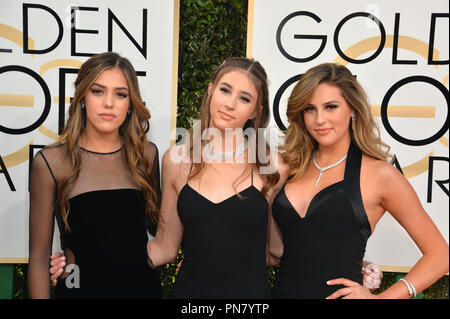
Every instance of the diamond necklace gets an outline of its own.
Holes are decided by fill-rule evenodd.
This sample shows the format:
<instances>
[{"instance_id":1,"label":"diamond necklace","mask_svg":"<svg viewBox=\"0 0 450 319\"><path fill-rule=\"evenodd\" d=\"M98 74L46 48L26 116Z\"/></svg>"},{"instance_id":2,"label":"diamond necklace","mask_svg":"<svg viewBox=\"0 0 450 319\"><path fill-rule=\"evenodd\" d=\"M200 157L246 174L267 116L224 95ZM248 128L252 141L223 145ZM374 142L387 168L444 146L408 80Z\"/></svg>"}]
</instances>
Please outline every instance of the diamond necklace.
<instances>
[{"instance_id":1,"label":"diamond necklace","mask_svg":"<svg viewBox=\"0 0 450 319\"><path fill-rule=\"evenodd\" d=\"M239 145L235 150L223 153L217 151L211 148L210 143L205 146L204 154L207 159L211 161L218 162L223 162L233 158L235 159L244 152L247 146L247 141L245 141Z\"/></svg>"},{"instance_id":2,"label":"diamond necklace","mask_svg":"<svg viewBox=\"0 0 450 319\"><path fill-rule=\"evenodd\" d=\"M319 175L315 183L314 189L315 188L317 188L317 186L323 174L323 172L338 165L342 162L347 158L347 154L346 154L340 159L336 162L332 164L325 167L321 167L317 164L316 159L316 152L314 152L313 157L313 162L315 166L319 171Z\"/></svg>"}]
</instances>

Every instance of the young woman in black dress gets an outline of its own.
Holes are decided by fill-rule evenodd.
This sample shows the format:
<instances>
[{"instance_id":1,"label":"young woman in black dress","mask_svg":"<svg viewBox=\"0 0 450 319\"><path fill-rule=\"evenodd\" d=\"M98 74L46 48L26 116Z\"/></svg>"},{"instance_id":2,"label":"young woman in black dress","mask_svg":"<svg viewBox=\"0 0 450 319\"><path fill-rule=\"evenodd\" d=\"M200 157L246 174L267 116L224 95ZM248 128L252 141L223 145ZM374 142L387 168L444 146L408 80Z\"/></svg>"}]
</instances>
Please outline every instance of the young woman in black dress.
<instances>
[{"instance_id":1,"label":"young woman in black dress","mask_svg":"<svg viewBox=\"0 0 450 319\"><path fill-rule=\"evenodd\" d=\"M415 192L405 177L394 167L387 162L388 149L379 137L365 93L351 72L343 66L329 63L313 67L304 74L293 90L288 101L287 115L290 125L286 133L283 158L289 165L290 178L275 198L272 207L273 220L270 232L270 252L276 257L281 259L279 274L274 285L273 296L280 298L406 298L422 291L448 272L449 254L448 245L437 228L424 210ZM361 266L367 241L386 210L405 228L424 255L403 279L378 295L372 295L368 289L362 286Z\"/></svg>"},{"instance_id":2,"label":"young woman in black dress","mask_svg":"<svg viewBox=\"0 0 450 319\"><path fill-rule=\"evenodd\" d=\"M56 286L56 298L158 298L162 297L159 272L148 267L146 248L148 240L147 230L155 234L160 194L159 177L158 151L155 145L147 141L150 114L141 99L135 70L128 60L115 53L110 52L92 56L80 68L75 84L75 93L69 109L69 117L62 136L54 145L44 148L33 158L30 186L30 249L28 275L28 287L31 298L46 298L50 297L49 264L55 216L61 235L61 242L67 265L71 265L72 273L67 272L60 277ZM129 280L128 273L134 273L140 280Z\"/></svg>"},{"instance_id":3,"label":"young woman in black dress","mask_svg":"<svg viewBox=\"0 0 450 319\"><path fill-rule=\"evenodd\" d=\"M282 186L288 170L276 151L270 152L263 137L259 142L258 128L266 128L269 117L267 78L264 70L258 62L245 58L231 58L226 60L216 70L203 100L197 137L194 128L185 144L172 147L163 157L163 184L161 218L156 238L148 244L149 260L153 267L174 261L181 242L185 253L183 262L176 280L173 298L266 298L270 296L266 270L266 236L268 225L268 209L276 193ZM58 278L62 262L58 257L52 261L52 278ZM366 270L365 275L365 284L370 287L371 281L379 281L380 275ZM261 164L261 150L270 154L269 161ZM215 137L209 140L208 135Z\"/></svg>"},{"instance_id":4,"label":"young woman in black dress","mask_svg":"<svg viewBox=\"0 0 450 319\"><path fill-rule=\"evenodd\" d=\"M260 174L260 169L266 166L257 158L251 162L252 152L268 151L267 143L256 145L249 140L260 138L258 130L267 126L269 118L269 106L266 73L258 62L245 58L228 58L216 69L203 100L199 125L193 129L194 135L183 145L174 146L165 153L162 162L162 193L161 218L156 237L148 246L149 261L155 267L175 260L181 242L184 252L184 259L175 282L172 298L268 298L270 294L266 271L266 246L269 197L272 193L273 187L279 180L279 175L275 169L267 174ZM248 128L253 131L250 138L243 133ZM197 127L200 134L194 134Z\"/></svg>"}]
</instances>

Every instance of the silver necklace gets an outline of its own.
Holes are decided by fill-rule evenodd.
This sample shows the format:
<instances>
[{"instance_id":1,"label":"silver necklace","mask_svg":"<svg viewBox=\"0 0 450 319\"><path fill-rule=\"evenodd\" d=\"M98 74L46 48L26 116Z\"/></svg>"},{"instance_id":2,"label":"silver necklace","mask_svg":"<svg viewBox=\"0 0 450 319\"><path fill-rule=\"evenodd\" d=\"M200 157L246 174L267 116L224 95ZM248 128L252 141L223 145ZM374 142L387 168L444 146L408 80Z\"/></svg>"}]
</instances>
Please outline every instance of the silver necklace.
<instances>
[{"instance_id":1,"label":"silver necklace","mask_svg":"<svg viewBox=\"0 0 450 319\"><path fill-rule=\"evenodd\" d=\"M235 150L223 153L215 150L208 144L205 146L204 155L209 161L218 162L223 162L233 158L235 159L244 152L247 146L247 141L245 141L239 145Z\"/></svg>"},{"instance_id":2,"label":"silver necklace","mask_svg":"<svg viewBox=\"0 0 450 319\"><path fill-rule=\"evenodd\" d=\"M315 166L319 171L319 175L315 183L314 189L315 188L317 188L317 186L323 174L323 172L338 165L342 162L347 158L347 154L346 154L340 159L336 162L332 164L325 167L321 167L317 164L316 159L316 152L314 152L313 157L313 162Z\"/></svg>"}]
</instances>

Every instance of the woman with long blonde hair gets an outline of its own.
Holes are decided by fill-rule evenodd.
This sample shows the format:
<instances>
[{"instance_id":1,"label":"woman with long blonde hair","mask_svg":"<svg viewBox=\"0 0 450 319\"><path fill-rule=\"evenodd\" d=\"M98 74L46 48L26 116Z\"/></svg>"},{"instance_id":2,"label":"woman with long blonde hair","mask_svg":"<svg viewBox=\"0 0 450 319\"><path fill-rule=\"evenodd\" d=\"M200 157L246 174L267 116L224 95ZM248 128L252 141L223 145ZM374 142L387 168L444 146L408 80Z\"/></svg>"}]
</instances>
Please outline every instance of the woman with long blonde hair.
<instances>
[{"instance_id":1,"label":"woman with long blonde hair","mask_svg":"<svg viewBox=\"0 0 450 319\"><path fill-rule=\"evenodd\" d=\"M28 276L28 285L31 298L46 298L50 297L49 282L49 266L54 220L57 220L67 265L66 272L59 279L55 290L57 298L118 298L122 297L157 298L161 297L159 273L149 268L146 261L147 230L155 234L159 213L158 207L160 195L158 153L156 146L147 140L150 114L141 99L136 72L128 60L111 51L90 57L80 68L75 84L75 93L69 109L69 116L62 135L56 143L41 150L33 159L30 186L30 252ZM140 279L131 282L126 274L131 272ZM100 268L98 260L103 262Z\"/></svg>"},{"instance_id":2,"label":"woman with long blonde hair","mask_svg":"<svg viewBox=\"0 0 450 319\"><path fill-rule=\"evenodd\" d=\"M274 285L273 296L279 298L401 298L412 297L432 284L448 271L448 245L423 208L415 192L405 177L395 168L387 162L389 148L382 142L372 116L367 98L362 87L346 67L331 63L325 63L309 69L301 78L294 88L288 100L287 116L290 125L286 132L283 158L289 167L289 179L274 200L272 208L273 220L277 223L271 223L269 248L272 255L281 259L278 277ZM362 286L363 277L361 269L367 241L386 210L405 228L424 255L403 279L378 295L372 295L369 289Z\"/></svg>"}]
</instances>

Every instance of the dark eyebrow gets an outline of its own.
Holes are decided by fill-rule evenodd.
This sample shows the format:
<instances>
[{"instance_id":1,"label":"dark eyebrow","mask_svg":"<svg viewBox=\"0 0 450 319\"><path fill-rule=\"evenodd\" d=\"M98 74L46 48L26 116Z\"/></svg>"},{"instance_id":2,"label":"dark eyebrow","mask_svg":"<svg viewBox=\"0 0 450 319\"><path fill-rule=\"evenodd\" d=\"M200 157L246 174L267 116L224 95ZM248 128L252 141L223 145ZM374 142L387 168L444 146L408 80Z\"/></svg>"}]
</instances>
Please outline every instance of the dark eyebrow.
<instances>
[{"instance_id":1,"label":"dark eyebrow","mask_svg":"<svg viewBox=\"0 0 450 319\"><path fill-rule=\"evenodd\" d=\"M250 97L253 98L253 95L250 93L246 91L240 91L241 93ZM231 89L232 87L231 85L226 82L221 82L220 84L224 85Z\"/></svg>"},{"instance_id":2,"label":"dark eyebrow","mask_svg":"<svg viewBox=\"0 0 450 319\"><path fill-rule=\"evenodd\" d=\"M93 83L92 86L94 85L98 86L102 88L106 88L106 87L102 85L97 83Z\"/></svg>"},{"instance_id":3,"label":"dark eyebrow","mask_svg":"<svg viewBox=\"0 0 450 319\"><path fill-rule=\"evenodd\" d=\"M339 101L331 100L333 101L328 101L322 104L324 105L328 105L334 103L339 104ZM309 102L307 106L317 107L313 104L311 103L310 103Z\"/></svg>"},{"instance_id":4,"label":"dark eyebrow","mask_svg":"<svg viewBox=\"0 0 450 319\"><path fill-rule=\"evenodd\" d=\"M113 89L118 90L127 90L128 92L128 88L124 87L117 87ZM92 85L95 85L100 87L104 89L107 87L105 86L94 82Z\"/></svg>"}]
</instances>

